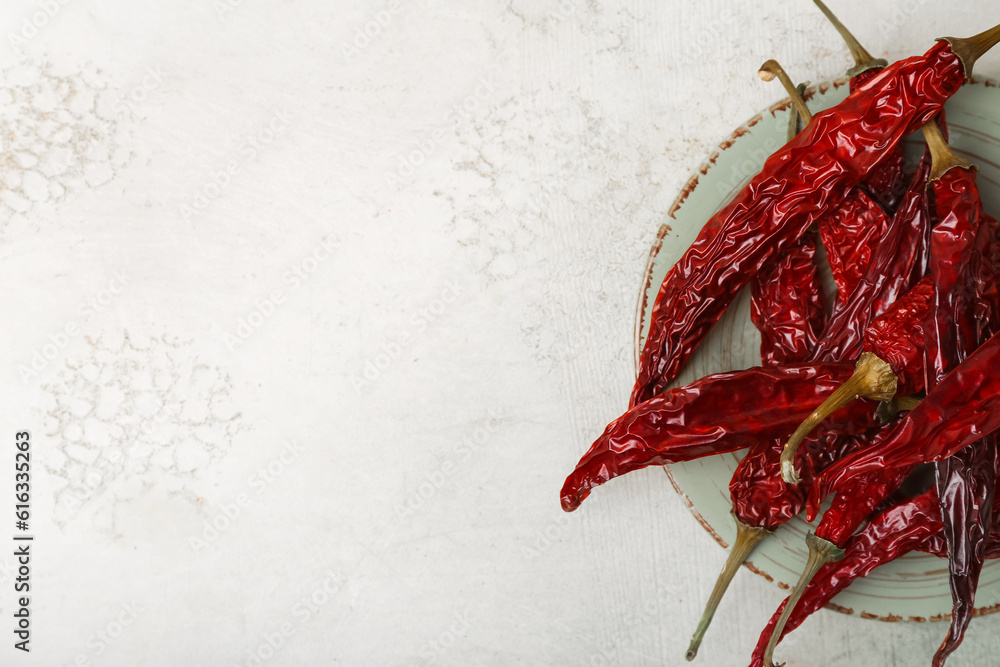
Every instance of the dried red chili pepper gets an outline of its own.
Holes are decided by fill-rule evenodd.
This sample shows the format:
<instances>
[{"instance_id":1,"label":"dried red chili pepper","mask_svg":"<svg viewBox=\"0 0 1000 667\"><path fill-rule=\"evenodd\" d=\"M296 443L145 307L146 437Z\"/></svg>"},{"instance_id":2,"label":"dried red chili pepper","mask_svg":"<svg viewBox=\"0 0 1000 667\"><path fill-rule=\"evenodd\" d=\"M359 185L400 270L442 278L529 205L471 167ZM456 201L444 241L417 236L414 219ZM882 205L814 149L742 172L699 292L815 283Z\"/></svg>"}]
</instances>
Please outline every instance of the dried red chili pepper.
<instances>
[{"instance_id":1,"label":"dried red chili pepper","mask_svg":"<svg viewBox=\"0 0 1000 667\"><path fill-rule=\"evenodd\" d=\"M852 377L834 392L803 421L788 440L782 453L782 475L787 482L795 484L800 481L793 464L795 454L801 442L815 427L841 407L860 398L887 402L898 394L905 395L920 391L923 387L924 360L923 329L934 295L933 280L927 276L887 311L873 321L864 334L861 354Z\"/></svg>"},{"instance_id":2,"label":"dried red chili pepper","mask_svg":"<svg viewBox=\"0 0 1000 667\"><path fill-rule=\"evenodd\" d=\"M778 620L773 634L764 652L764 664L771 667L774 649L793 610L809 584L823 566L843 558L848 540L886 498L896 491L911 471L912 466L874 471L851 480L838 490L831 506L824 515L815 532L807 534L806 541L809 551L807 563L796 585L789 596L789 603Z\"/></svg>"},{"instance_id":3,"label":"dried red chili pepper","mask_svg":"<svg viewBox=\"0 0 1000 667\"><path fill-rule=\"evenodd\" d=\"M895 211L906 188L905 175L905 155L900 144L890 152L865 176L864 184L870 194L885 210L891 212ZM879 74L889 63L884 59L875 59L825 4L822 0L814 0L815 3L833 25L845 42L855 60L855 66L848 71L850 92L853 93ZM845 297L851 291L841 292ZM845 248L852 247L845 244Z\"/></svg>"},{"instance_id":4,"label":"dried red chili pepper","mask_svg":"<svg viewBox=\"0 0 1000 667\"><path fill-rule=\"evenodd\" d=\"M980 226L985 216L976 183L974 167L951 151L937 125L930 123L924 132L934 157L931 179L937 223L931 234L931 272L936 288L925 336L925 367L927 388L933 389L950 370L960 364L977 346L980 327L974 319L979 299L974 265ZM935 473L945 539L948 545L950 582L953 601L953 612L948 634L932 660L933 667L941 667L949 656L961 643L972 616L979 576L983 565L985 544L993 523L992 506L1000 460L995 439L989 436L936 463Z\"/></svg>"},{"instance_id":5,"label":"dried red chili pepper","mask_svg":"<svg viewBox=\"0 0 1000 667\"><path fill-rule=\"evenodd\" d=\"M943 533L948 546L949 578L953 601L952 617L948 632L932 661L933 667L941 667L952 652L961 644L973 614L978 583L986 554L985 547L994 521L993 502L1000 465L996 437L991 435L937 463L935 472L944 528Z\"/></svg>"},{"instance_id":6,"label":"dried red chili pepper","mask_svg":"<svg viewBox=\"0 0 1000 667\"><path fill-rule=\"evenodd\" d=\"M851 365L827 363L750 369L710 375L683 387L670 390L633 408L611 423L583 457L566 480L561 493L562 509L572 512L590 493L592 489L620 475L652 465L663 465L746 448L757 440L780 438L809 411L809 406L820 400L850 375ZM855 408L839 412L828 424L830 429L846 433L860 433L875 424L874 410L860 403Z\"/></svg>"},{"instance_id":7,"label":"dried red chili pepper","mask_svg":"<svg viewBox=\"0 0 1000 667\"><path fill-rule=\"evenodd\" d=\"M817 224L820 239L825 247L827 258L838 293L838 302L851 294L867 268L875 242L883 236L893 222L879 204L875 203L865 191L857 187L852 189L841 204L822 217ZM823 293L815 269L810 273L805 273L809 267L804 258L794 265L799 271L801 287L784 298L772 293L779 288L774 280L785 276L773 276L766 268L750 283L755 296L759 291L774 306L757 317L762 320L766 316L777 317L779 322L791 321L786 328L792 333L805 330L809 337L793 348L789 334L777 339L767 336L768 325L755 323L762 332L762 357L778 343L784 343L779 352L790 350L797 354L786 358L800 361L807 358L801 353L803 349L813 350L826 319L824 307L822 311ZM766 80L779 79L789 96L794 108L807 125L812 121L812 116L799 90L794 87L789 76L777 61L772 59L766 62L759 70L760 77ZM807 233L787 252L798 253L800 244L815 245ZM800 325L797 318L801 312L810 319L808 328ZM772 292L766 292L757 286L764 280ZM786 277L785 281L798 288L795 280ZM752 301L752 316L756 303Z\"/></svg>"},{"instance_id":8,"label":"dried red chili pepper","mask_svg":"<svg viewBox=\"0 0 1000 667\"><path fill-rule=\"evenodd\" d=\"M904 171L905 158L902 145L898 145L867 173L863 186L855 188L835 210L820 220L818 226L820 238L825 248L838 295L835 310L850 296L862 277L871 257L875 244L889 229L893 218L886 212L895 210L906 187ZM850 77L850 92L854 92L881 72L888 64L884 59L875 59L821 0L813 0L841 35L855 60L856 66L847 72Z\"/></svg>"},{"instance_id":9,"label":"dried red chili pepper","mask_svg":"<svg viewBox=\"0 0 1000 667\"><path fill-rule=\"evenodd\" d=\"M777 610L760 636L751 661L751 667L763 667L766 649L771 643L775 645L813 613L823 607L858 578L866 576L879 566L892 561L922 546L942 532L936 490L932 488L923 494L880 513L861 531L848 540L842 560L823 566L788 615L784 614L790 603L788 597ZM773 633L781 618L786 617L786 622L776 638Z\"/></svg>"},{"instance_id":10,"label":"dried red chili pepper","mask_svg":"<svg viewBox=\"0 0 1000 667\"><path fill-rule=\"evenodd\" d=\"M665 389L737 293L752 276L799 237L824 214L833 209L879 160L911 131L933 117L966 80L976 59L1000 39L1000 25L992 30L966 40L950 39L935 46L926 54L892 64L839 105L816 115L812 123L797 138L770 157L758 175L724 208L707 222L696 240L664 278L651 314L651 322L630 403L632 407Z\"/></svg>"},{"instance_id":11,"label":"dried red chili pepper","mask_svg":"<svg viewBox=\"0 0 1000 667\"><path fill-rule=\"evenodd\" d=\"M950 372L910 411L898 421L883 428L869 446L834 463L819 475L809 492L808 507L814 512L822 498L832 490L841 488L850 479L875 470L934 462L948 457L1000 428L1000 335L995 334L961 364Z\"/></svg>"},{"instance_id":12,"label":"dried red chili pepper","mask_svg":"<svg viewBox=\"0 0 1000 667\"><path fill-rule=\"evenodd\" d=\"M978 340L984 340L1000 329L1000 222L989 216L984 214L977 231L976 246L972 256L970 269L971 280L976 287L977 298L975 308L976 333Z\"/></svg>"},{"instance_id":13,"label":"dried red chili pepper","mask_svg":"<svg viewBox=\"0 0 1000 667\"><path fill-rule=\"evenodd\" d=\"M716 610L736 573L761 541L772 534L781 525L800 513L805 503L805 493L801 485L787 485L780 477L780 454L783 442L781 438L773 440L758 440L739 463L730 483L730 493L733 504L732 514L737 530L735 539L687 650L686 658L689 662L695 658ZM808 447L800 453L800 464L809 470L820 469L828 453L834 448L832 442L838 440L847 440L849 444L860 442L829 432L817 438L827 441L813 449Z\"/></svg>"}]
</instances>

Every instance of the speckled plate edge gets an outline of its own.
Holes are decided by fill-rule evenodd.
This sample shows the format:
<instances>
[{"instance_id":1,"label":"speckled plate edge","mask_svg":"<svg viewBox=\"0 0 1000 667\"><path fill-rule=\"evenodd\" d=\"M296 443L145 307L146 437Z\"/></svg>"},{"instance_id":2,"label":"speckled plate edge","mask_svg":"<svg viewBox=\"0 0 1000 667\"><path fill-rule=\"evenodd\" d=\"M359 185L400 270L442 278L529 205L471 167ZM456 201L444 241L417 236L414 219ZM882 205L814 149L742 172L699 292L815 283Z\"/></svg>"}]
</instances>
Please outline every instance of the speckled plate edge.
<instances>
[{"instance_id":1,"label":"speckled plate edge","mask_svg":"<svg viewBox=\"0 0 1000 667\"><path fill-rule=\"evenodd\" d=\"M785 98L755 115L739 127L712 152L687 181L667 212L666 218L672 220L691 194L698 186L700 178L707 175L722 152L730 148L768 113L774 114L790 109L791 103L790 98ZM636 309L634 328L634 359L636 374L638 374L642 350L644 322L650 304L647 295L653 279L655 262L663 246L663 242L673 228L666 220L660 227L650 251L644 272ZM939 622L950 620L951 614L942 614L926 617L905 617L897 615L878 615L846 608L830 602L826 608L848 615L857 615L862 618L890 622L898 622L906 620ZM729 545L700 513L677 482L668 466L662 467L676 493L680 496L694 517L719 545L726 549ZM831 88L836 89L850 84L847 77L841 77L810 86L806 92L806 100L818 92L823 94ZM788 586L777 581L771 575L756 567L751 560L743 564L749 570L784 589ZM977 85L989 88L1000 88L1000 82L986 77L974 76L968 85ZM976 608L972 615L976 617L1000 612L1000 603Z\"/></svg>"}]
</instances>

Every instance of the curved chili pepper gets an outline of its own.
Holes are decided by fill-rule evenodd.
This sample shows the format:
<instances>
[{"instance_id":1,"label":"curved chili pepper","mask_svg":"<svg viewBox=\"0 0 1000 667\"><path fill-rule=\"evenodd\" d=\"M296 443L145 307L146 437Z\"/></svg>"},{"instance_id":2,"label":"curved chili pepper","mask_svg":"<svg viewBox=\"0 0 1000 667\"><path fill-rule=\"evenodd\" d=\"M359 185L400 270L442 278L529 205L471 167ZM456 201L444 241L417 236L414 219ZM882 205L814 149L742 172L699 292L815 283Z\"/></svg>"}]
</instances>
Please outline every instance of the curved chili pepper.
<instances>
[{"instance_id":1,"label":"curved chili pepper","mask_svg":"<svg viewBox=\"0 0 1000 667\"><path fill-rule=\"evenodd\" d=\"M749 667L763 667L766 648L772 643L775 645L813 613L823 607L858 578L866 576L879 566L892 561L924 545L929 540L941 534L941 525L936 490L932 488L923 494L880 513L861 531L848 540L841 560L827 564L819 570L789 614L784 613L790 603L788 597L777 610L760 636ZM774 640L774 630L783 616L787 621Z\"/></svg>"},{"instance_id":2,"label":"curved chili pepper","mask_svg":"<svg viewBox=\"0 0 1000 667\"><path fill-rule=\"evenodd\" d=\"M752 276L799 237L824 214L832 210L878 161L911 131L937 114L946 100L960 88L977 57L1000 39L1000 26L974 38L937 43L927 54L894 63L834 108L817 114L807 129L767 160L761 172L724 208L707 222L695 241L665 277L652 310L649 330L629 405L634 406L663 390L674 378L737 293Z\"/></svg>"},{"instance_id":3,"label":"curved chili pepper","mask_svg":"<svg viewBox=\"0 0 1000 667\"><path fill-rule=\"evenodd\" d=\"M809 492L807 509L814 512L823 497L832 490L841 488L847 480L871 471L934 462L948 457L1000 428L1000 335L995 334L952 371L900 420L883 428L868 447L837 461L819 475Z\"/></svg>"},{"instance_id":4,"label":"curved chili pepper","mask_svg":"<svg viewBox=\"0 0 1000 667\"><path fill-rule=\"evenodd\" d=\"M806 414L810 406L834 389L851 373L850 365L827 363L750 369L710 375L683 387L670 390L633 408L611 423L583 457L566 480L561 493L562 508L567 511L575 510L595 487L623 474L652 465L664 465L747 448L757 440L779 438ZM871 407L859 404L855 409L839 412L830 422L829 429L847 433L860 433L876 423Z\"/></svg>"},{"instance_id":5,"label":"curved chili pepper","mask_svg":"<svg viewBox=\"0 0 1000 667\"><path fill-rule=\"evenodd\" d=\"M984 217L973 166L953 153L936 125L930 123L924 132L935 159L931 177L937 222L931 234L931 273L937 290L926 329L925 358L926 384L931 389L953 368L959 365L977 346L979 327L974 319L978 299L974 264L980 225ZM984 556L983 548L992 526L992 507L1000 458L994 438L989 436L936 463L936 480L945 538L948 545L949 573L953 602L952 618L948 634L932 660L933 667L941 667L949 656L961 643L971 618Z\"/></svg>"},{"instance_id":6,"label":"curved chili pepper","mask_svg":"<svg viewBox=\"0 0 1000 667\"><path fill-rule=\"evenodd\" d=\"M795 484L800 481L792 463L795 453L803 439L821 422L843 406L859 398L888 402L898 394L906 395L920 391L923 387L924 360L923 327L930 310L934 292L933 280L927 276L886 312L874 320L865 332L861 354L852 377L834 392L803 421L788 440L782 453L782 475L787 482Z\"/></svg>"},{"instance_id":7,"label":"curved chili pepper","mask_svg":"<svg viewBox=\"0 0 1000 667\"><path fill-rule=\"evenodd\" d=\"M898 145L866 174L864 184L871 194L860 188L853 190L833 213L820 220L818 230L827 254L838 295L835 310L853 291L861 279L870 259L874 243L884 235L891 223L891 218L885 211L894 211L905 188L903 146ZM865 49L822 0L813 0L843 38L855 60L856 66L848 71L850 92L853 93L880 73L889 63L883 59L876 59Z\"/></svg>"},{"instance_id":8,"label":"curved chili pepper","mask_svg":"<svg viewBox=\"0 0 1000 667\"><path fill-rule=\"evenodd\" d=\"M826 318L822 289L813 264L811 272L808 262L814 261L815 244L809 234L804 234L783 259L775 264L782 269L787 265L789 274L775 274L766 268L751 281L753 299L751 305L752 319L762 334L762 358L776 357L782 361L800 361L807 357L802 351L812 352ZM859 186L852 189L841 204L820 219L817 226L838 292L838 301L851 294L869 264L872 248L888 229L893 220ZM789 76L776 60L765 62L758 73L765 80L778 79L787 92L795 110L807 126L812 120L812 115L802 97L802 92L794 87ZM777 279L791 284L784 296L774 293L782 288ZM808 245L814 252L800 250L800 245ZM768 335L782 325L775 333L784 333L781 337ZM797 333L806 339L799 342L792 335ZM766 317L775 318L775 324L767 324ZM762 303L772 305L767 311L760 307ZM760 287L761 283L771 289L770 293ZM802 325L800 318L806 318L806 325ZM795 137L790 133L789 142Z\"/></svg>"}]
</instances>

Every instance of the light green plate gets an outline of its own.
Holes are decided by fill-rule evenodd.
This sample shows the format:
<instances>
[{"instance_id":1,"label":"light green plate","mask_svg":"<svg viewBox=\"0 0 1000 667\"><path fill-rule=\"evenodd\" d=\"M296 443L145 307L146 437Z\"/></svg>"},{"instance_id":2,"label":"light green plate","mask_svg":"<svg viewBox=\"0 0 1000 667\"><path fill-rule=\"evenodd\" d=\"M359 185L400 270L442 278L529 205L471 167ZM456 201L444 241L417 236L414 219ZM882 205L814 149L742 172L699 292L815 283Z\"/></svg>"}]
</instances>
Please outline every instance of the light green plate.
<instances>
[{"instance_id":1,"label":"light green plate","mask_svg":"<svg viewBox=\"0 0 1000 667\"><path fill-rule=\"evenodd\" d=\"M759 171L765 159L784 144L790 103L786 99L747 121L714 151L693 175L669 211L651 251L640 296L636 322L636 364L649 326L648 315L664 276L694 240L705 222L728 201ZM939 621L949 619L951 606L946 560L924 554L912 554L882 567L838 595L831 607L843 612L883 620ZM986 208L995 216L1000 213L1000 90L995 82L977 77L948 103L946 109L952 147L981 167L978 178ZM669 466L667 473L677 492L683 496L697 520L726 548L735 536L728 485L743 452ZM743 290L685 368L677 383L682 385L707 374L759 365L760 336L750 321L748 292ZM811 526L797 517L759 546L752 556L749 568L785 589L796 581L806 561L805 535ZM984 614L1000 610L1000 561L989 561L982 572L977 600L977 613ZM813 112L831 107L845 98L849 90L845 78L812 86L806 94ZM918 135L907 140L908 152L918 156L924 145ZM725 555L720 551L717 565L721 569Z\"/></svg>"}]
</instances>

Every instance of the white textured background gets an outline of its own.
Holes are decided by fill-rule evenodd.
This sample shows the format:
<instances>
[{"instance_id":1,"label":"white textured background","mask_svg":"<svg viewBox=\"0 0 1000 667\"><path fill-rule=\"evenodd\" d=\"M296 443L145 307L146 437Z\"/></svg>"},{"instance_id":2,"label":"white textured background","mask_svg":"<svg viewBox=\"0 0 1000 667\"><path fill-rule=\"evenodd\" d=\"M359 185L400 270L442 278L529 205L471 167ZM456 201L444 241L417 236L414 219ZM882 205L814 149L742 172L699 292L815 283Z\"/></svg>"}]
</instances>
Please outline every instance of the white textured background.
<instances>
[{"instance_id":1,"label":"white textured background","mask_svg":"<svg viewBox=\"0 0 1000 667\"><path fill-rule=\"evenodd\" d=\"M632 318L645 259L662 217L692 169L733 128L781 95L754 75L760 62L775 56L800 80L840 75L850 61L837 36L807 0L601 3L584 0L338 2L242 0L7 0L0 23L0 260L3 438L28 427L34 438L33 665L678 665L724 554L688 513L659 470L647 470L602 488L573 516L559 510L560 483L593 438L625 407L632 377ZM946 630L943 625L888 625L822 612L782 645L789 666L925 665ZM836 0L834 8L873 52L893 59L926 49L934 36L972 34L1000 19L991 0L963 2ZM762 624L785 594L743 571L718 615L699 658L703 665L744 665ZM977 620L951 666L994 664L999 617ZM11 624L13 559L0 556L0 615ZM28 664L5 629L0 663ZM1000 76L1000 53L977 64L977 73ZM0 464L0 489L10 489L12 461Z\"/></svg>"}]
</instances>

